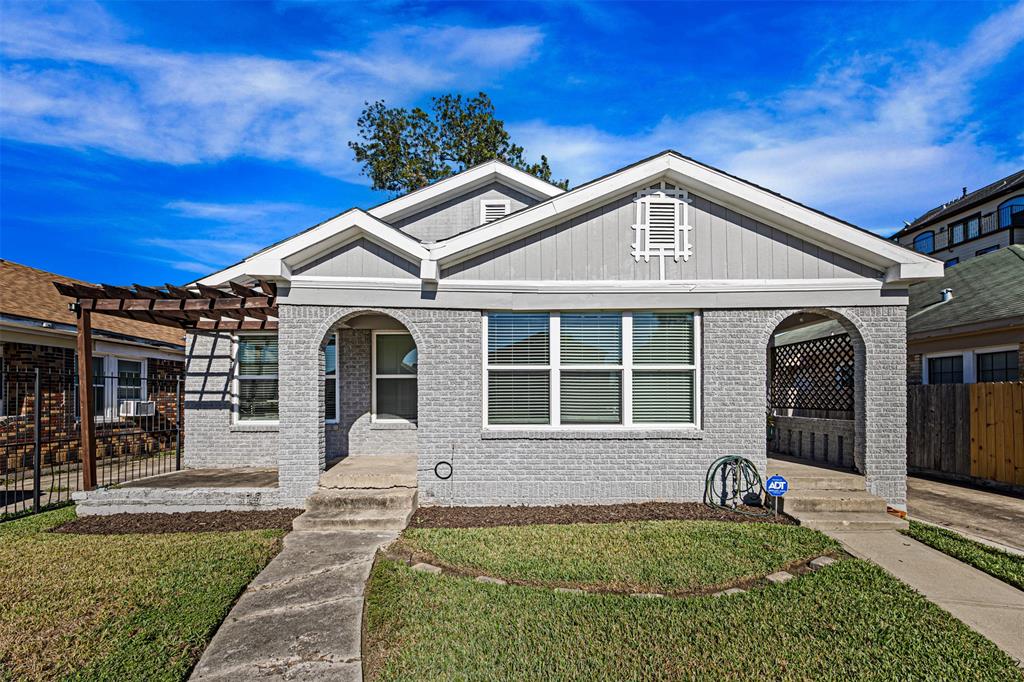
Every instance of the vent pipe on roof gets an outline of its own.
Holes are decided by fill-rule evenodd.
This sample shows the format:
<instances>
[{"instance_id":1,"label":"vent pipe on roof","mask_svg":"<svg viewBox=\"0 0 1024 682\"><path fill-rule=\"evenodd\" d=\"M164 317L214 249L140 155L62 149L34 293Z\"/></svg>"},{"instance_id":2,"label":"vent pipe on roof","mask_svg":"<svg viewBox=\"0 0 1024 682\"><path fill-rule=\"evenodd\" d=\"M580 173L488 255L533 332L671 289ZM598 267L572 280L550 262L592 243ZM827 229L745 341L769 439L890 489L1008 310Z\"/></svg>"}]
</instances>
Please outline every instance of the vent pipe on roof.
<instances>
[{"instance_id":1,"label":"vent pipe on roof","mask_svg":"<svg viewBox=\"0 0 1024 682\"><path fill-rule=\"evenodd\" d=\"M961 198L965 197L967 194L967 188L968 187L964 186L962 188L962 196Z\"/></svg>"},{"instance_id":2,"label":"vent pipe on roof","mask_svg":"<svg viewBox=\"0 0 1024 682\"><path fill-rule=\"evenodd\" d=\"M947 302L953 298L953 292L952 288L946 288L941 291L941 302Z\"/></svg>"}]
</instances>

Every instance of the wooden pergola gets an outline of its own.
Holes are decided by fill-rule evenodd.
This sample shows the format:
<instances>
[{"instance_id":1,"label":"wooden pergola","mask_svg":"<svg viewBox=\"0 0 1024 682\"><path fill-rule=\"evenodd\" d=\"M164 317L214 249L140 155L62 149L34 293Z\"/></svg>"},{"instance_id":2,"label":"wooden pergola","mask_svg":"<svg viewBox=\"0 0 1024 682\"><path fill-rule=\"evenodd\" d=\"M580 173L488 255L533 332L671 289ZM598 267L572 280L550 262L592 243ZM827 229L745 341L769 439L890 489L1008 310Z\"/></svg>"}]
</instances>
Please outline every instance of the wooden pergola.
<instances>
[{"instance_id":1,"label":"wooden pergola","mask_svg":"<svg viewBox=\"0 0 1024 682\"><path fill-rule=\"evenodd\" d=\"M278 330L277 285L271 282L257 279L256 289L229 282L230 292L200 284L193 290L166 284L163 289L135 284L130 287L53 282L59 293L76 300L68 306L76 315L81 441L81 458L84 490L94 490L96 483L96 447L93 397L92 328L92 313L119 317L192 331Z\"/></svg>"}]
</instances>

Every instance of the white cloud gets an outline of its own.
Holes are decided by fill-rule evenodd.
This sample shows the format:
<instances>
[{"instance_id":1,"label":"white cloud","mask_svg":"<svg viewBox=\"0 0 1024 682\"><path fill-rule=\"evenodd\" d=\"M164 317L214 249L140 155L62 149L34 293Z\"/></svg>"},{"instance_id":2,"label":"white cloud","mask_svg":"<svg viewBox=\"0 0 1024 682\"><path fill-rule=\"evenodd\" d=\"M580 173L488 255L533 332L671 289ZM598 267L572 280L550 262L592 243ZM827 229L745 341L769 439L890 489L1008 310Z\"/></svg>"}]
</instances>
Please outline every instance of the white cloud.
<instances>
[{"instance_id":1,"label":"white cloud","mask_svg":"<svg viewBox=\"0 0 1024 682\"><path fill-rule=\"evenodd\" d=\"M456 85L461 89L483 86L499 73L531 60L543 37L538 28L522 26L482 29L458 26L399 27L371 37L365 49L351 52L318 52L305 59L286 60L247 55L177 53L133 43L101 8L91 3L73 3L51 11L36 5L11 4L4 7L5 26L0 41L5 64L0 71L0 119L5 137L36 143L102 150L125 157L176 164L211 162L235 156L292 161L334 176L351 179L358 173L346 143L356 135L355 122L365 101L382 98L395 105L440 88Z\"/></svg>"},{"instance_id":2,"label":"white cloud","mask_svg":"<svg viewBox=\"0 0 1024 682\"><path fill-rule=\"evenodd\" d=\"M176 200L166 204L166 207L186 217L207 219L226 222L236 222L263 218L271 214L296 213L309 207L299 204L284 202L226 203L199 202L186 200Z\"/></svg>"},{"instance_id":3,"label":"white cloud","mask_svg":"<svg viewBox=\"0 0 1024 682\"><path fill-rule=\"evenodd\" d=\"M591 126L565 127L534 121L513 126L516 139L530 151L548 154L556 174L579 183L669 147L796 199L884 233L954 195L962 185L977 188L1019 168L1022 160L1007 160L981 140L978 129L970 123L974 84L1024 41L1024 1L990 17L968 34L962 45L946 48L929 47L911 65L896 63L890 55L855 55L843 63L824 66L810 84L786 89L768 101L749 101L692 115L666 116L650 129L627 136L609 134Z\"/></svg>"}]
</instances>

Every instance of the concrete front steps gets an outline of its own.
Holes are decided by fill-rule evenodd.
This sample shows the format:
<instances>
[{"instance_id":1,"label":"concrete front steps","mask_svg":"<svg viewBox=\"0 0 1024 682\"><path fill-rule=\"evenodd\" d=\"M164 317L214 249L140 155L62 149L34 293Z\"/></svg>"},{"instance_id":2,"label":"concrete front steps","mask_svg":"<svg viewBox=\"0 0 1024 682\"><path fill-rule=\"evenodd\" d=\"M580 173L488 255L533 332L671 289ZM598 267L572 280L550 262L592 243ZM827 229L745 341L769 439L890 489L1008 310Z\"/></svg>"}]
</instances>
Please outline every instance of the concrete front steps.
<instances>
[{"instance_id":1,"label":"concrete front steps","mask_svg":"<svg viewBox=\"0 0 1024 682\"><path fill-rule=\"evenodd\" d=\"M401 530L405 528L417 506L416 469L416 456L387 456L369 455L347 457L322 475L318 489L306 500L306 511L292 522L295 531L385 530Z\"/></svg>"},{"instance_id":2,"label":"concrete front steps","mask_svg":"<svg viewBox=\"0 0 1024 682\"><path fill-rule=\"evenodd\" d=\"M417 490L408 488L382 489L321 489L307 499L306 511L293 521L293 530L404 530L416 508Z\"/></svg>"},{"instance_id":3,"label":"concrete front steps","mask_svg":"<svg viewBox=\"0 0 1024 682\"><path fill-rule=\"evenodd\" d=\"M784 460L769 459L769 474L781 474L789 483L789 491L780 501L779 509L797 519L801 525L821 531L876 531L905 529L909 525L906 520L888 513L886 501L865 491L864 477L849 472L812 466L788 458Z\"/></svg>"}]
</instances>

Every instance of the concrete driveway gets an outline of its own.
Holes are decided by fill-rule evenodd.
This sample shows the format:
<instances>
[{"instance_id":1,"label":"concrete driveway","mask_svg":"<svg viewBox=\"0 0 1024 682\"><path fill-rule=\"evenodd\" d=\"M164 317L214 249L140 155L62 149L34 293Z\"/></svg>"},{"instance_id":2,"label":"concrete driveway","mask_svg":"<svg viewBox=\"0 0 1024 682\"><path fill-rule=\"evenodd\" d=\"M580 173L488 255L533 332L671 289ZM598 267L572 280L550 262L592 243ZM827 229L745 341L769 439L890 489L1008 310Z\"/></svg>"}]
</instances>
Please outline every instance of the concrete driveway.
<instances>
[{"instance_id":1,"label":"concrete driveway","mask_svg":"<svg viewBox=\"0 0 1024 682\"><path fill-rule=\"evenodd\" d=\"M1024 554L1024 498L1007 494L921 478L908 477L908 509L910 518L939 525L972 537L976 539Z\"/></svg>"}]
</instances>

